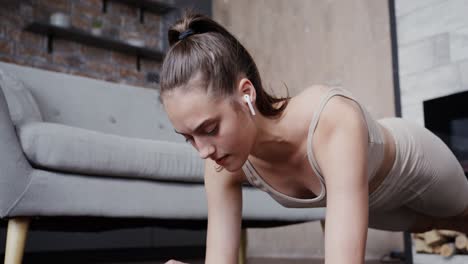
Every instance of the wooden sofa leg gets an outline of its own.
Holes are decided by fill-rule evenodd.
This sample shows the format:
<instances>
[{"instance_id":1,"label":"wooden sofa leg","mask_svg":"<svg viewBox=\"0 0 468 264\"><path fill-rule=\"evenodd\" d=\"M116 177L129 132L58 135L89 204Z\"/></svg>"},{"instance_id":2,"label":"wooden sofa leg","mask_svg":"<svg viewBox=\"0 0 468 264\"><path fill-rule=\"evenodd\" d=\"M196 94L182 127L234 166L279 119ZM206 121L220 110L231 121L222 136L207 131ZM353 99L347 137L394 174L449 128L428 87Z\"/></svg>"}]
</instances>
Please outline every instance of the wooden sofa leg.
<instances>
[{"instance_id":1,"label":"wooden sofa leg","mask_svg":"<svg viewBox=\"0 0 468 264\"><path fill-rule=\"evenodd\" d=\"M238 264L245 264L246 262L246 257L247 239L247 232L245 228L244 227L241 231L240 242L239 253L238 260Z\"/></svg>"},{"instance_id":2,"label":"wooden sofa leg","mask_svg":"<svg viewBox=\"0 0 468 264\"><path fill-rule=\"evenodd\" d=\"M21 264L24 252L25 244L28 230L30 221L30 218L13 218L8 221L7 236L4 264Z\"/></svg>"},{"instance_id":3,"label":"wooden sofa leg","mask_svg":"<svg viewBox=\"0 0 468 264\"><path fill-rule=\"evenodd\" d=\"M325 233L325 221L323 218L321 221L320 219L321 229L322 227L322 232Z\"/></svg>"}]
</instances>

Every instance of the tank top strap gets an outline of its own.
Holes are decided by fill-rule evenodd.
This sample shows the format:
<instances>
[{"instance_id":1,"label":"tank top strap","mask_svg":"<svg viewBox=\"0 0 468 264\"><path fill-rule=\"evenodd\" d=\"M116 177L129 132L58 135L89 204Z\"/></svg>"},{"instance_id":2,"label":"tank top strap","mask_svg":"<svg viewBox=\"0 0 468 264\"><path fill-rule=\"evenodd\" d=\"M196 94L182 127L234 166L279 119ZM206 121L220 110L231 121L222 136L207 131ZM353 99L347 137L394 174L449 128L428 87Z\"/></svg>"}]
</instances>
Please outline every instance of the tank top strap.
<instances>
[{"instance_id":1,"label":"tank top strap","mask_svg":"<svg viewBox=\"0 0 468 264\"><path fill-rule=\"evenodd\" d=\"M318 108L315 112L309 127L307 139L307 150L308 158L314 172L316 173L320 180L324 182L324 178L321 173L317 162L313 155L312 146L312 136L315 131L319 121L320 115L329 99L338 94L339 94L354 100L350 93L338 87L333 87L324 95L319 104Z\"/></svg>"}]
</instances>

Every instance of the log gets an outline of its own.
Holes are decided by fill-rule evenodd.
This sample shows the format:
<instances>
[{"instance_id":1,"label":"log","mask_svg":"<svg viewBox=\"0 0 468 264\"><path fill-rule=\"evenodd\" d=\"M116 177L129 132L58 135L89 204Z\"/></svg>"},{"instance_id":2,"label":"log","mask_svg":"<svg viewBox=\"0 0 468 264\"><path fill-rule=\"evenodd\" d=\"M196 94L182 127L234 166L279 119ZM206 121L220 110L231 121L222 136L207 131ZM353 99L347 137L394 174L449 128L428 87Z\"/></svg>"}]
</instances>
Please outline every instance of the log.
<instances>
[{"instance_id":1,"label":"log","mask_svg":"<svg viewBox=\"0 0 468 264\"><path fill-rule=\"evenodd\" d=\"M442 236L437 230L432 230L424 233L425 241L428 246L435 246L443 244L447 242L448 240L447 238Z\"/></svg>"},{"instance_id":2,"label":"log","mask_svg":"<svg viewBox=\"0 0 468 264\"><path fill-rule=\"evenodd\" d=\"M424 233L413 233L412 235L413 239L420 239L424 240L425 238Z\"/></svg>"},{"instance_id":3,"label":"log","mask_svg":"<svg viewBox=\"0 0 468 264\"><path fill-rule=\"evenodd\" d=\"M439 254L445 257L449 257L455 254L456 252L455 244L453 243L445 243L447 244L443 244L440 249L440 253Z\"/></svg>"},{"instance_id":4,"label":"log","mask_svg":"<svg viewBox=\"0 0 468 264\"><path fill-rule=\"evenodd\" d=\"M440 246L436 246L432 247L433 253L435 254L439 254L440 256L441 252L442 245L438 245Z\"/></svg>"},{"instance_id":5,"label":"log","mask_svg":"<svg viewBox=\"0 0 468 264\"><path fill-rule=\"evenodd\" d=\"M413 233L412 235L415 248L416 252L421 253L427 253L438 254L445 257L449 257L455 254L468 254L468 234L452 230L447 230L443 229L441 230L433 230L423 233Z\"/></svg>"},{"instance_id":6,"label":"log","mask_svg":"<svg viewBox=\"0 0 468 264\"><path fill-rule=\"evenodd\" d=\"M446 237L452 237L452 238L456 237L460 235L463 235L463 233L461 232L450 230L440 229L442 230L438 230L438 232L442 235Z\"/></svg>"},{"instance_id":7,"label":"log","mask_svg":"<svg viewBox=\"0 0 468 264\"><path fill-rule=\"evenodd\" d=\"M455 239L455 246L457 250L464 252L466 252L466 251L468 244L468 239L466 235L462 234L463 235L458 235Z\"/></svg>"},{"instance_id":8,"label":"log","mask_svg":"<svg viewBox=\"0 0 468 264\"><path fill-rule=\"evenodd\" d=\"M414 238L415 248L416 252L419 253L433 253L433 248L429 247L424 240L417 238L415 240Z\"/></svg>"}]
</instances>

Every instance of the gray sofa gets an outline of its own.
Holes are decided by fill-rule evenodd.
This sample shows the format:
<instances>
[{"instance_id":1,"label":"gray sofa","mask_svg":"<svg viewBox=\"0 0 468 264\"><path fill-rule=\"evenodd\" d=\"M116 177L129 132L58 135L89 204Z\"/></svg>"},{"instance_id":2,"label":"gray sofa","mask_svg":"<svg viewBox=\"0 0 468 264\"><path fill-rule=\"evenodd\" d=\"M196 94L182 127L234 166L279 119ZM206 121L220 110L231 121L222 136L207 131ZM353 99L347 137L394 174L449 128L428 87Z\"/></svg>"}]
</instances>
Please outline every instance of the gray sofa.
<instances>
[{"instance_id":1,"label":"gray sofa","mask_svg":"<svg viewBox=\"0 0 468 264\"><path fill-rule=\"evenodd\" d=\"M203 182L203 162L194 149L175 133L162 107L159 103L157 90L107 82L8 63L0 62L0 219L9 226L7 241L6 257L20 262L24 245L17 241L25 240L28 229L97 231L142 226L156 226L183 229L206 229L207 210ZM324 219L325 209L295 209L283 208L266 194L247 185L243 189L243 228L282 225ZM20 232L9 232L19 226Z\"/></svg>"}]
</instances>

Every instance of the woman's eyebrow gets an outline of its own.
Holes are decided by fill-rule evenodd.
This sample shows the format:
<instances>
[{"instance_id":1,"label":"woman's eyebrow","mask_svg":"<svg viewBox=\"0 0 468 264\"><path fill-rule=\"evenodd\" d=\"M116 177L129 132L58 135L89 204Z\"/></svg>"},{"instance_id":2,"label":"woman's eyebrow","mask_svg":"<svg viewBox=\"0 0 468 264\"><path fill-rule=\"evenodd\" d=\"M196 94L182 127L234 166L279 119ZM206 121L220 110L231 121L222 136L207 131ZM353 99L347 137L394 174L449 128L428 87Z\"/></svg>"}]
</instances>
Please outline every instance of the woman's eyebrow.
<instances>
[{"instance_id":1,"label":"woman's eyebrow","mask_svg":"<svg viewBox=\"0 0 468 264\"><path fill-rule=\"evenodd\" d=\"M204 126L208 123L209 123L215 120L215 118L209 118L207 119L202 122L197 126L196 127L193 131L193 132L197 132L198 131ZM174 129L174 131L178 134L185 135L185 134Z\"/></svg>"}]
</instances>

